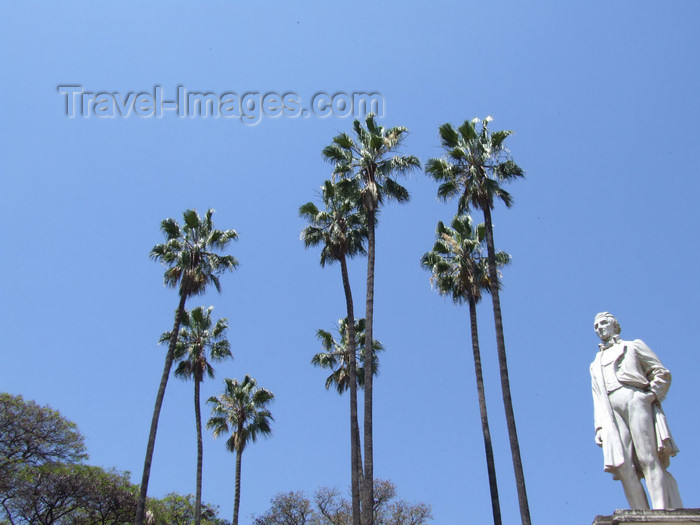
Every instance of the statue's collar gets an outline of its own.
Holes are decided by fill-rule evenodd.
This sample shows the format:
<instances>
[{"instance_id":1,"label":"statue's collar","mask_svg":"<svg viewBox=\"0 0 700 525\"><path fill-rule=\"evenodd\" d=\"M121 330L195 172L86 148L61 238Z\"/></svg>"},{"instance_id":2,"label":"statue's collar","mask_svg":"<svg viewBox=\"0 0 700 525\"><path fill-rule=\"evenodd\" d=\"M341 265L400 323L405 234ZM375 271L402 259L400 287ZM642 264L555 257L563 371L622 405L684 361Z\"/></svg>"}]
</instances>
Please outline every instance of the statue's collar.
<instances>
[{"instance_id":1,"label":"statue's collar","mask_svg":"<svg viewBox=\"0 0 700 525\"><path fill-rule=\"evenodd\" d=\"M606 341L600 343L599 346L601 351L605 350L611 347L611 346L620 342L620 338L619 334L616 334Z\"/></svg>"}]
</instances>

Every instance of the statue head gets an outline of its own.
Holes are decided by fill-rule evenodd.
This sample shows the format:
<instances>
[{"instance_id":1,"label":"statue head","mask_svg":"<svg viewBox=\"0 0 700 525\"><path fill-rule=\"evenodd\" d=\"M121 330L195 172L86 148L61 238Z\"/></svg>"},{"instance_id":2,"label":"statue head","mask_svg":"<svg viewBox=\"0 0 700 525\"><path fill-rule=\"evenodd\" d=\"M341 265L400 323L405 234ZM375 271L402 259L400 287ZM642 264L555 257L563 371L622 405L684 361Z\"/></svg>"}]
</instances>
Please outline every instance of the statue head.
<instances>
[{"instance_id":1,"label":"statue head","mask_svg":"<svg viewBox=\"0 0 700 525\"><path fill-rule=\"evenodd\" d=\"M594 329L602 341L607 341L612 337L620 333L620 325L614 316L608 312L601 312L596 315L594 319Z\"/></svg>"}]
</instances>

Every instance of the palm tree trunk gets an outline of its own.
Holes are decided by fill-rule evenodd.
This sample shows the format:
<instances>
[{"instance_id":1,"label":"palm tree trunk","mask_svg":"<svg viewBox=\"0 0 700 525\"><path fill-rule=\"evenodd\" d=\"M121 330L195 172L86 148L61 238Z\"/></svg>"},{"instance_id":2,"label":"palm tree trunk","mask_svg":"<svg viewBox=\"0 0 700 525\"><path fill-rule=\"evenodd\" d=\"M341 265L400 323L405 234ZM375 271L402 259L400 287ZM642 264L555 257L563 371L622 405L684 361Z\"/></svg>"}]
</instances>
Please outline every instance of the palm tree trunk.
<instances>
[{"instance_id":1,"label":"palm tree trunk","mask_svg":"<svg viewBox=\"0 0 700 525\"><path fill-rule=\"evenodd\" d=\"M182 317L184 313L185 304L187 296L181 292L178 307L175 314L175 319L167 353L163 372L157 394L149 436L140 491L135 519L135 525L143 525L144 520L148 486L160 411L161 411L164 395L172 364L180 326Z\"/></svg>"},{"instance_id":2,"label":"palm tree trunk","mask_svg":"<svg viewBox=\"0 0 700 525\"><path fill-rule=\"evenodd\" d=\"M487 466L492 506L492 510L494 521L494 525L502 525L495 465L493 451L488 420L487 410L481 362L477 322L476 303L474 297L469 296L469 307L472 345L475 371L479 405Z\"/></svg>"},{"instance_id":3,"label":"palm tree trunk","mask_svg":"<svg viewBox=\"0 0 700 525\"><path fill-rule=\"evenodd\" d=\"M201 411L200 408L200 378L195 370L194 379L195 386L194 397L195 411L197 438L197 461L196 484L195 515L195 525L200 525L201 519L201 499L202 477L203 448L202 441Z\"/></svg>"},{"instance_id":4,"label":"palm tree trunk","mask_svg":"<svg viewBox=\"0 0 700 525\"><path fill-rule=\"evenodd\" d=\"M238 446L236 452L236 461L235 484L234 505L232 525L238 525L239 511L240 496L241 476L241 466L242 452Z\"/></svg>"},{"instance_id":5,"label":"palm tree trunk","mask_svg":"<svg viewBox=\"0 0 700 525\"><path fill-rule=\"evenodd\" d=\"M365 352L364 411L364 481L362 506L362 525L374 525L373 510L373 438L372 434L373 430L372 420L373 373L374 366L373 359L373 320L375 253L375 210L371 209L367 211L368 219L368 247L366 309Z\"/></svg>"},{"instance_id":6,"label":"palm tree trunk","mask_svg":"<svg viewBox=\"0 0 700 525\"><path fill-rule=\"evenodd\" d=\"M348 372L350 385L350 409L351 451L351 486L352 508L352 525L361 525L360 482L362 474L358 416L357 393L356 362L356 340L354 310L352 294L349 279L346 259L344 254L340 259L342 277L346 301L347 315L347 335L349 354Z\"/></svg>"},{"instance_id":7,"label":"palm tree trunk","mask_svg":"<svg viewBox=\"0 0 700 525\"><path fill-rule=\"evenodd\" d=\"M502 392L515 477L522 525L530 525L531 523L528 501L518 439L510 389L502 319L499 294L499 284L495 256L490 204L485 202L482 206L485 221L489 274L497 343L497 351L500 371Z\"/></svg>"}]
</instances>

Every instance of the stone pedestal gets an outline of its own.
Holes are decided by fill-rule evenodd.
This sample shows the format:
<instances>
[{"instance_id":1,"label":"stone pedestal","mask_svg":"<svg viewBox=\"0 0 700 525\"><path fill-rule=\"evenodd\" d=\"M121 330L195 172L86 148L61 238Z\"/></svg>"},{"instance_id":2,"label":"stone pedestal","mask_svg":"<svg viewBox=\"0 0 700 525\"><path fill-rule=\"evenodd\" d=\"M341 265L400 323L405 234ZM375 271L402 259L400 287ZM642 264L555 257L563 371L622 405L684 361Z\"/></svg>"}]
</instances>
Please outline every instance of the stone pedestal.
<instances>
[{"instance_id":1,"label":"stone pedestal","mask_svg":"<svg viewBox=\"0 0 700 525\"><path fill-rule=\"evenodd\" d=\"M687 509L683 508L682 509L662 510L616 510L612 516L597 516L592 525L609 525L640 524L647 523L659 525L673 525L700 524L700 509L696 508Z\"/></svg>"}]
</instances>

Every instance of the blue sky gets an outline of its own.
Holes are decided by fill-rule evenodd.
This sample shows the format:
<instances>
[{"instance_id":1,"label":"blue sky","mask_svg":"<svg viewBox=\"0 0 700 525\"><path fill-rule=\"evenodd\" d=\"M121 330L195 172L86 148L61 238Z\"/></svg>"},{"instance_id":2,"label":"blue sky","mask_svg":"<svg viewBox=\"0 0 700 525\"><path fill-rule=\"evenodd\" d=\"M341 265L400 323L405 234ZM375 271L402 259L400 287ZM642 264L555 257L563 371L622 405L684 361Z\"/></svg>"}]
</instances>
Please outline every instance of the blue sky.
<instances>
[{"instance_id":1,"label":"blue sky","mask_svg":"<svg viewBox=\"0 0 700 525\"><path fill-rule=\"evenodd\" d=\"M303 250L297 208L313 198L331 169L319 154L338 132L350 130L352 118L264 118L255 126L224 118L67 117L59 85L81 85L85 91L127 94L163 89L169 96L181 85L192 91L297 93L305 104L318 92L380 92L386 104L382 124L410 128L403 152L425 160L441 155L437 131L440 124L493 115L492 129L513 129L508 145L527 177L509 187L516 206L494 209L495 243L514 257L504 274L502 302L512 390L533 522L581 524L626 505L621 487L602 471L602 454L594 444L588 366L597 348L592 316L603 309L617 314L625 337L647 341L675 377L664 409L681 452L671 464L686 506L697 507L697 372L700 362L694 338L700 287L692 264L699 259L695 149L700 138L698 3L692 2L409 2L339 4L323 2L127 2L3 3L0 61L5 80L0 86L0 217L2 221L0 389L56 407L85 434L92 463L130 471L138 482L165 349L156 345L160 333L170 328L178 296L162 284L163 267L147 259L151 247L162 240L158 223L189 208L214 208L217 227L237 229L241 238L230 249L240 262L239 270L222 278L222 292L193 299L188 306L214 305L214 316L228 318L234 361L217 365L217 378L203 384L203 398L221 391L224 377L251 375L276 394L274 436L247 449L243 459L242 523L250 523L277 492L349 485L348 400L323 389L324 373L310 366L317 328L331 329L345 311L339 267L320 268L317 250ZM435 184L418 171L404 181L412 196L410 204L385 207L378 232L375 335L385 346L375 390L375 475L396 482L401 498L432 504L436 525L490 522L490 508L466 311L434 293L418 259L433 245L435 222L452 218L457 202L438 203ZM172 378L165 393L149 493L194 492L195 442L192 384ZM517 523L518 509L502 407L489 302L480 306L482 348L504 523ZM235 457L206 435L203 497L231 516ZM364 303L364 259L350 265L356 303Z\"/></svg>"}]
</instances>

